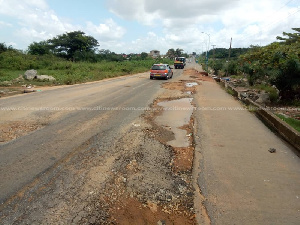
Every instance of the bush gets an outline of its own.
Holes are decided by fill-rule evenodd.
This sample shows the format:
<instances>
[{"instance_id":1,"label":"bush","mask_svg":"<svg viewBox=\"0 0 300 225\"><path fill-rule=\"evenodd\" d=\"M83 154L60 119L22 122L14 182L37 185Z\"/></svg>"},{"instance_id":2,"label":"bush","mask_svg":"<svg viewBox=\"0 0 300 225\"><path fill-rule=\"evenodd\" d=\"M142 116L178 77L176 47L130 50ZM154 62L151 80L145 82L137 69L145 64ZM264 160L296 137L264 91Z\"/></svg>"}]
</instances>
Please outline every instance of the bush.
<instances>
[{"instance_id":1,"label":"bush","mask_svg":"<svg viewBox=\"0 0 300 225\"><path fill-rule=\"evenodd\" d=\"M214 70L214 74L216 75L220 74L219 73L222 69L224 65L224 61L222 60L216 60L212 61L209 61L209 66Z\"/></svg>"},{"instance_id":2,"label":"bush","mask_svg":"<svg viewBox=\"0 0 300 225\"><path fill-rule=\"evenodd\" d=\"M236 75L238 72L238 65L236 61L229 61L231 62L227 62L224 66L226 67L224 69L227 74L232 75Z\"/></svg>"},{"instance_id":3,"label":"bush","mask_svg":"<svg viewBox=\"0 0 300 225\"><path fill-rule=\"evenodd\" d=\"M298 99L300 98L299 90L300 92L300 63L298 59L291 58L291 59L286 60L282 65L280 70L278 70L276 74L272 76L271 83L273 84L280 90L281 96L285 99L289 99L293 98Z\"/></svg>"},{"instance_id":4,"label":"bush","mask_svg":"<svg viewBox=\"0 0 300 225\"><path fill-rule=\"evenodd\" d=\"M291 34L294 41L289 38L279 40L285 40L285 42L275 42L271 44L264 47L258 47L254 48L246 54L242 55L239 59L239 63L241 64L243 72L249 74L249 81L250 85L254 85L260 81L264 81L270 84L274 85L278 88L280 92L280 96L281 100L289 102L300 99L300 60L299 56L300 46L299 37L299 33ZM276 97L274 93L274 98Z\"/></svg>"},{"instance_id":5,"label":"bush","mask_svg":"<svg viewBox=\"0 0 300 225\"><path fill-rule=\"evenodd\" d=\"M172 65L173 61L169 59L155 59L147 58L144 60L139 59L137 60L113 61L103 61L94 63L90 62L72 62L65 59L59 58L53 55L27 55L17 51L6 51L0 54L0 81L10 81L18 77L19 74L24 74L26 70L33 69L37 70L39 75L40 74L50 75L56 78L56 84L72 84L90 81L100 80L106 78L148 71L154 63L166 63Z\"/></svg>"},{"instance_id":6,"label":"bush","mask_svg":"<svg viewBox=\"0 0 300 225\"><path fill-rule=\"evenodd\" d=\"M262 90L269 94L270 100L270 101L274 103L275 102L277 102L279 98L279 94L278 90L274 87L268 85L262 84L258 85L257 85L253 88L257 89Z\"/></svg>"}]
</instances>

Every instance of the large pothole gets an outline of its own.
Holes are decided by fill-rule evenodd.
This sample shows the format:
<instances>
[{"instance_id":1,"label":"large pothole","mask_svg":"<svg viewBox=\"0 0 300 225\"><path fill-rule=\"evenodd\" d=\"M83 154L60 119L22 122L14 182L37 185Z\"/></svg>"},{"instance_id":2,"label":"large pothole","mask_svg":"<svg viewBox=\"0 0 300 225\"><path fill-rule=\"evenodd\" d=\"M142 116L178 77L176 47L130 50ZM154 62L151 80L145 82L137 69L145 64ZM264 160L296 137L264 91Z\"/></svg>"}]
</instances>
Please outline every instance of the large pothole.
<instances>
[{"instance_id":1,"label":"large pothole","mask_svg":"<svg viewBox=\"0 0 300 225\"><path fill-rule=\"evenodd\" d=\"M159 116L156 117L155 122L159 125L164 126L168 126L170 130L175 134L175 138L167 143L173 147L190 147L190 140L186 130L182 129L183 126L189 124L194 108L191 103L193 99L191 98L181 98L181 99L159 102L158 105L163 107L163 113Z\"/></svg>"}]
</instances>

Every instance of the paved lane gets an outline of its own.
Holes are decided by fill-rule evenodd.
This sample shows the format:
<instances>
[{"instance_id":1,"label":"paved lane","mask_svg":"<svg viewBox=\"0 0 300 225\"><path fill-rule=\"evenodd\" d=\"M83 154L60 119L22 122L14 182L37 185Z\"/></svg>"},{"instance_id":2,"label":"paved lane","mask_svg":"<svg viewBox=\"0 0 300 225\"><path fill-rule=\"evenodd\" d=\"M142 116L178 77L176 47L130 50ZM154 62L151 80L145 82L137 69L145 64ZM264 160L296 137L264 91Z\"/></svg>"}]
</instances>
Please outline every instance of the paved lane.
<instances>
[{"instance_id":1,"label":"paved lane","mask_svg":"<svg viewBox=\"0 0 300 225\"><path fill-rule=\"evenodd\" d=\"M196 105L204 110L195 111L196 125L196 150L201 159L197 166L201 170L198 183L206 199L205 204L212 224L280 224L299 224L300 218L300 159L294 152L292 147L278 137L272 132L253 114L246 110L229 110L235 107L244 107L238 101L221 89L218 84L211 82L204 82L199 88L196 98ZM218 107L227 107L227 110L213 110ZM269 153L270 148L277 149L276 153Z\"/></svg>"},{"instance_id":2,"label":"paved lane","mask_svg":"<svg viewBox=\"0 0 300 225\"><path fill-rule=\"evenodd\" d=\"M150 104L160 91L160 84L166 81L160 80L150 80L148 73L135 75L86 84L76 85L64 88L60 88L36 93L12 97L4 99L0 99L0 108L12 107L22 109L20 110L0 110L0 125L12 121L31 121L46 125L44 127L27 135L5 144L0 144L0 203L2 203L7 199L47 170L60 161L69 154L73 154L76 148L97 134L101 134L101 138L98 142L105 150L105 146L113 144L122 126L126 125L142 114L144 110L138 110L142 107L146 107ZM181 70L175 70L175 75L181 73ZM53 109L51 110L37 110L40 108ZM25 106L27 110L22 110ZM128 107L134 108L128 110ZM107 108L113 108L108 111Z\"/></svg>"}]
</instances>

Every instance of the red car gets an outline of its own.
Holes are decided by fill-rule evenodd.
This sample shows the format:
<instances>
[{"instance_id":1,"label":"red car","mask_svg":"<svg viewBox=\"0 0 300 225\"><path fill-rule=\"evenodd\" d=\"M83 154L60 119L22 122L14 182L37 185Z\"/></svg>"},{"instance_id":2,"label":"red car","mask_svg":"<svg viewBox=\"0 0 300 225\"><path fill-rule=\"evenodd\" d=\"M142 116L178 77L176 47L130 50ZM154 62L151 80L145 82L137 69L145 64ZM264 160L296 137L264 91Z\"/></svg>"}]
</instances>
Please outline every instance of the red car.
<instances>
[{"instance_id":1,"label":"red car","mask_svg":"<svg viewBox=\"0 0 300 225\"><path fill-rule=\"evenodd\" d=\"M155 64L151 67L150 74L150 79L157 78L163 78L167 80L173 77L173 72L171 67L167 64Z\"/></svg>"}]
</instances>

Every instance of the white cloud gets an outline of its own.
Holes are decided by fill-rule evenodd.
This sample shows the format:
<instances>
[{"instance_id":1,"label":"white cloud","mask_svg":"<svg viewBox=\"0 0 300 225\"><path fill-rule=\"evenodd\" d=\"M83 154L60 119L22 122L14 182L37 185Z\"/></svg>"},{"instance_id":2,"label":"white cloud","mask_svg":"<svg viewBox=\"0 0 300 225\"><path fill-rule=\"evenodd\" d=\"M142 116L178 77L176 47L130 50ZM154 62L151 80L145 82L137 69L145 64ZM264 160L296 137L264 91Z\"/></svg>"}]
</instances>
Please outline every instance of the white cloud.
<instances>
[{"instance_id":1,"label":"white cloud","mask_svg":"<svg viewBox=\"0 0 300 225\"><path fill-rule=\"evenodd\" d=\"M34 41L45 40L66 32L80 30L96 38L102 47L117 52L122 52L126 53L148 51L155 49L165 52L170 48L181 48L188 52L205 49L208 44L208 38L203 31L210 34L210 44L228 48L231 36L233 40L233 47L247 47L251 44L265 45L276 40L276 36L281 35L283 31L290 32L292 27L299 27L300 15L300 9L297 5L297 0L254 0L250 1L242 0L190 0L186 1L180 0L105 0L107 8L121 19L115 19L111 14L101 17L94 15L79 24L72 23L79 18L63 18L50 8L47 2L52 0L0 0L0 29L2 41L18 43L17 48L25 48ZM123 28L119 23L125 24ZM87 1L87 7L91 7ZM134 28L130 27L134 23Z\"/></svg>"},{"instance_id":2,"label":"white cloud","mask_svg":"<svg viewBox=\"0 0 300 225\"><path fill-rule=\"evenodd\" d=\"M39 41L54 37L58 34L68 31L72 30L76 27L59 19L51 9L50 10L45 0L25 0L21 1L15 0L0 0L0 15L4 15L9 19L11 19L18 22L12 25L14 28L14 33L10 38L20 39L18 41L22 46L24 48L34 41Z\"/></svg>"},{"instance_id":3,"label":"white cloud","mask_svg":"<svg viewBox=\"0 0 300 225\"><path fill-rule=\"evenodd\" d=\"M38 10L47 10L48 8L46 1L42 0L21 0L23 1L15 0L0 0L0 6L1 4L0 10L0 14L5 15L11 16L15 16L22 17L22 15L26 15L27 13L25 12L30 12L37 9Z\"/></svg>"},{"instance_id":4,"label":"white cloud","mask_svg":"<svg viewBox=\"0 0 300 225\"><path fill-rule=\"evenodd\" d=\"M276 36L282 34L283 31L289 31L293 27L300 27L297 23L300 19L299 7L293 6L297 0L287 2L283 0L261 0L243 1L231 0L227 1L219 0L191 0L187 1L177 0L150 0L130 0L126 1L120 0L107 0L107 4L111 12L126 20L135 20L144 25L161 26L163 30L163 35L156 34L162 39L166 41L165 46L180 47L187 51L194 51L194 49L202 49L202 46L208 44L208 37L200 32L204 31L210 34L211 42L219 47L228 47L232 36L235 47L247 47L253 44L266 45L276 40ZM149 39L149 34L144 38L152 46L156 44L156 40ZM136 42L141 44L142 40L136 40ZM214 27L216 23L220 27Z\"/></svg>"},{"instance_id":5,"label":"white cloud","mask_svg":"<svg viewBox=\"0 0 300 225\"><path fill-rule=\"evenodd\" d=\"M146 12L146 5L147 1L141 0L128 0L124 1L118 0L107 0L107 5L110 11L122 18L128 20L136 20L145 25L149 25L150 26L155 24L153 24L155 20L159 20L160 18L159 14L155 12Z\"/></svg>"},{"instance_id":6,"label":"white cloud","mask_svg":"<svg viewBox=\"0 0 300 225\"><path fill-rule=\"evenodd\" d=\"M122 38L126 31L123 27L119 26L115 23L113 19L107 19L105 22L98 25L96 25L91 22L87 22L87 24L86 28L87 32L94 36L96 38L101 41L110 41L119 40Z\"/></svg>"},{"instance_id":7,"label":"white cloud","mask_svg":"<svg viewBox=\"0 0 300 225\"><path fill-rule=\"evenodd\" d=\"M136 39L136 40L131 41L131 43L124 46L124 52L127 53L134 53L149 52L154 49L158 49L158 50L162 51L165 49L171 48L170 47L170 45L169 45L164 37L159 36L153 32L148 32L145 37Z\"/></svg>"},{"instance_id":8,"label":"white cloud","mask_svg":"<svg viewBox=\"0 0 300 225\"><path fill-rule=\"evenodd\" d=\"M181 24L181 25L189 21L198 20L200 17L210 15L208 16L213 16L218 13L230 7L231 3L237 3L240 1L234 0L230 0L226 1L220 0L191 0L187 1L177 0L129 0L125 1L121 0L107 0L107 4L110 11L114 13L120 17L124 19L131 20L136 20L142 24L147 25L159 25L162 21L166 25L175 26Z\"/></svg>"},{"instance_id":9,"label":"white cloud","mask_svg":"<svg viewBox=\"0 0 300 225\"><path fill-rule=\"evenodd\" d=\"M7 23L3 21L0 21L0 28L3 27L12 27L12 24L11 23Z\"/></svg>"},{"instance_id":10,"label":"white cloud","mask_svg":"<svg viewBox=\"0 0 300 225\"><path fill-rule=\"evenodd\" d=\"M91 35L95 35L96 39L109 42L120 39L125 34L125 29L118 25L111 19L107 19L103 23L96 25L91 22L86 22L86 26L77 25L71 23L65 19L59 17L53 10L49 8L45 0L25 0L21 1L17 0L0 0L0 15L10 18L17 22L17 24L12 25L6 22L0 22L0 28L6 26L14 26L15 31L14 32L13 37L7 37L7 39L15 38L20 40L17 42L22 45L23 49L27 47L31 43L49 39L63 33L78 30L80 30ZM21 46L16 46L20 48Z\"/></svg>"}]
</instances>

